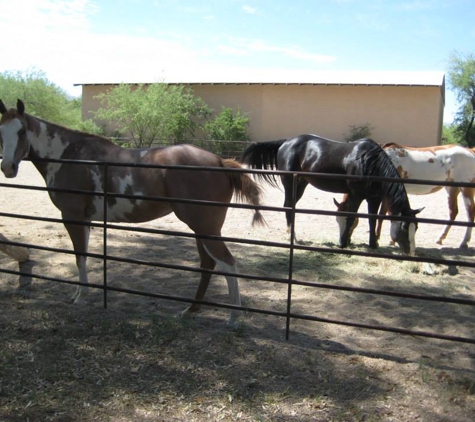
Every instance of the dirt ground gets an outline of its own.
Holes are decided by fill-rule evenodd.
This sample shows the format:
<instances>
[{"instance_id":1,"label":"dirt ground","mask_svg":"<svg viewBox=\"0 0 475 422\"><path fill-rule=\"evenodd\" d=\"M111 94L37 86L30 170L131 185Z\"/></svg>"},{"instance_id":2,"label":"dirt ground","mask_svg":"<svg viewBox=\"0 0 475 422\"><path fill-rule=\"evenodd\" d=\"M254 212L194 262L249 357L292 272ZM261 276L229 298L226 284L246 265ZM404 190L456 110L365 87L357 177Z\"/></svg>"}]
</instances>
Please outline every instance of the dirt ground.
<instances>
[{"instance_id":1,"label":"dirt ground","mask_svg":"<svg viewBox=\"0 0 475 422\"><path fill-rule=\"evenodd\" d=\"M0 421L53 420L62 421L97 420L130 421L180 420L385 421L472 421L475 413L475 345L301 320L290 321L290 340L285 340L285 318L247 312L238 331L226 329L227 311L210 305L188 321L172 318L187 306L182 302L109 291L107 309L103 310L103 292L92 288L84 307L68 304L75 286L34 278L30 286L18 290L18 275L0 272ZM474 271L471 267L438 265L297 250L294 259L294 279L317 283L475 300ZM475 339L475 311L471 306L350 292L304 286L292 286L292 313L364 324L377 324ZM178 265L197 266L197 256L194 239L112 230L108 234L108 253L113 256ZM193 298L197 285L198 273L119 263L108 261L108 285L148 292ZM288 276L288 254L285 249L230 242L228 246L239 262L239 273L284 278ZM60 224L1 217L0 232L11 240L53 248L72 248L65 229ZM252 229L250 210L230 209L223 231L224 236L286 243L285 216L280 212L264 212L268 226ZM472 245L467 251L458 248L466 228L453 227L443 247L434 243L442 226L421 224L416 236L418 256L475 263ZM245 307L278 312L286 312L288 289L286 284L243 279L239 282ZM0 187L2 197L0 212L60 218L45 192ZM337 249L338 228L334 217L298 213L295 232L306 245ZM67 280L78 280L74 256L31 248L31 260L19 268L35 274ZM428 196L410 197L412 208L426 207L419 217L447 219L445 191ZM334 210L333 195L309 187L299 204L300 209ZM40 176L29 162L23 162L17 179L0 182L44 186ZM171 215L140 226L187 233L188 228ZM223 277L214 276L206 300L227 303L227 289ZM353 235L352 250L367 251L367 224L363 220ZM90 283L103 284L102 260L89 259ZM265 186L264 205L282 206L283 191ZM379 251L398 255L396 248L389 246L389 223L385 223ZM101 228L92 230L90 252L103 253ZM2 254L0 268L16 272L18 264ZM457 221L465 220L463 205Z\"/></svg>"}]
</instances>

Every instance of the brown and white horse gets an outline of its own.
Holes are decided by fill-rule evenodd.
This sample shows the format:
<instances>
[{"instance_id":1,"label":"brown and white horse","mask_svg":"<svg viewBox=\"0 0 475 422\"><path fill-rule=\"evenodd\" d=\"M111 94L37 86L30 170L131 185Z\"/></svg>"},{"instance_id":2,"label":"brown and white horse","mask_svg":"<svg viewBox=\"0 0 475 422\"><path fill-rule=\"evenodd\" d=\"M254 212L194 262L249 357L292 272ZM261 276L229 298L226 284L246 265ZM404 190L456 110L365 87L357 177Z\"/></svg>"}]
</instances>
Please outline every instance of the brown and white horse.
<instances>
[{"instance_id":1,"label":"brown and white horse","mask_svg":"<svg viewBox=\"0 0 475 422\"><path fill-rule=\"evenodd\" d=\"M390 143L382 146L385 151L391 159L403 179L413 179L446 182L458 182L475 183L475 153L470 149L455 145L447 145L418 148L399 145L395 143ZM459 193L462 194L468 221L473 223L475 215L474 194L474 189L469 187L461 187L445 186L448 197L449 220L454 221L458 213L458 205L457 201ZM407 194L420 195L426 195L439 191L442 186L405 183ZM468 226L460 246L466 249L471 238L472 227ZM443 228L436 243L442 244L451 228L450 223ZM381 230L382 220L378 221L377 234L379 238ZM381 214L387 213L383 201Z\"/></svg>"},{"instance_id":2,"label":"brown and white horse","mask_svg":"<svg viewBox=\"0 0 475 422\"><path fill-rule=\"evenodd\" d=\"M260 203L261 189L248 175L241 172L204 170L194 171L183 169L135 167L136 164L155 165L206 167L235 169L242 168L236 161L223 159L207 151L191 145L179 145L161 148L143 149L127 149L119 147L105 138L71 130L32 116L26 113L24 103L18 100L16 109L8 110L0 99L0 135L3 151L1 170L7 178L16 177L21 159L30 158L50 189L69 189L102 193L107 185L108 198L106 212L108 221L135 223L157 219L173 212L198 235L220 236L227 212L227 207L209 205L122 198L113 195L120 194L229 203L233 195L257 207ZM50 199L60 211L64 220L87 222L104 220L103 196L49 191ZM220 270L227 273L236 274L235 260L223 240L196 238L202 269L211 270L217 265ZM90 226L64 222L73 244L81 283L88 284L86 264ZM238 307L241 303L237 278L232 275L226 275L231 303ZM203 271L195 297L197 301L203 300L211 275ZM37 159L61 159L94 161L87 164L45 162ZM72 300L76 303L82 302L88 288L79 286ZM110 162L132 166L109 166L105 181L103 169L99 162ZM183 313L187 314L199 310L199 304L193 303ZM253 223L263 223L263 218L256 208ZM239 311L232 309L229 322L234 324Z\"/></svg>"}]
</instances>

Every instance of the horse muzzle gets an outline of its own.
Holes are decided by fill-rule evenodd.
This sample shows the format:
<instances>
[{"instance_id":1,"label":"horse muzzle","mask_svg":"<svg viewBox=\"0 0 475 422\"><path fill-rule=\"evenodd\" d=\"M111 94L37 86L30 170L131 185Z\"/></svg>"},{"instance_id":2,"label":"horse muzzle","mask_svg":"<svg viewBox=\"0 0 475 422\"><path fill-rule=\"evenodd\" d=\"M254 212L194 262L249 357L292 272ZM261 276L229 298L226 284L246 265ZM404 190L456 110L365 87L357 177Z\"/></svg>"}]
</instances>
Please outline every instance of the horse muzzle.
<instances>
[{"instance_id":1,"label":"horse muzzle","mask_svg":"<svg viewBox=\"0 0 475 422\"><path fill-rule=\"evenodd\" d=\"M18 164L11 162L13 163L6 163L2 160L1 166L1 170L6 178L13 178L17 176L18 170Z\"/></svg>"},{"instance_id":2,"label":"horse muzzle","mask_svg":"<svg viewBox=\"0 0 475 422\"><path fill-rule=\"evenodd\" d=\"M342 248L347 248L350 242L349 239L340 239L339 242L339 247Z\"/></svg>"}]
</instances>

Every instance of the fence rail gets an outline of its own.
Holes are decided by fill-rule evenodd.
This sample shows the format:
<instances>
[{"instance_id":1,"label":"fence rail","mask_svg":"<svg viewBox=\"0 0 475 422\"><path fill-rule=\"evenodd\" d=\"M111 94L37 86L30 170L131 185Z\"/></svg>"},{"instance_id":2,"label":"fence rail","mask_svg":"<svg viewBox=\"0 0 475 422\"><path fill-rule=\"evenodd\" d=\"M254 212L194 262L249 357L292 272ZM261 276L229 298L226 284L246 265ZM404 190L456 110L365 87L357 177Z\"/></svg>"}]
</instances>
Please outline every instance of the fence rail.
<instances>
[{"instance_id":1,"label":"fence rail","mask_svg":"<svg viewBox=\"0 0 475 422\"><path fill-rule=\"evenodd\" d=\"M293 258L295 251L306 251L324 254L340 254L402 261L423 262L453 266L475 268L475 261L398 255L371 251L363 251L299 245L295 241L295 215L300 214L342 215L369 219L369 214L296 208L295 199L291 207L256 206L243 204L212 202L160 197L150 197L108 193L107 186L103 191L87 192L78 190L50 189L43 187L22 185L11 183L0 183L0 187L11 189L51 191L104 197L106 205L108 197L168 202L175 202L234 208L245 208L281 212L292 211L291 239L287 242L274 242L232 237L219 236L222 241L243 244L279 248L288 252L288 276L284 278L243 273L230 273L162 262L119 257L108 253L108 231L113 230L128 231L188 238L199 238L214 239L218 237L199 235L193 233L146 228L138 226L125 226L106 222L65 221L70 223L97 227L103 229L103 253L84 253L85 256L102 260L103 264L103 284L88 283L87 287L104 290L103 303L107 308L108 292L117 292L189 303L197 303L221 308L236 309L283 318L286 320L286 336L288 340L291 330L291 321L298 319L368 329L475 344L475 338L465 337L418 330L413 330L381 324L366 324L292 312L292 287L297 286L365 294L378 295L475 307L475 300L471 299L433 295L426 295L315 282L295 278ZM188 297L160 294L108 285L108 262L112 262L200 273L208 273L218 275L233 275L242 279L279 283L288 286L286 311L278 311L206 301L196 301ZM171 170L244 172L253 174L266 173L278 176L290 172L240 169L226 169L201 167L141 165L141 167L164 168ZM0 239L0 244L24 247L31 249L71 255L75 254L73 250L49 247ZM0 268L0 272L10 274L78 286L80 282ZM62 219L1 212L0 217L38 221L58 224L64 222ZM111 166L138 166L129 164L119 164L111 162L100 162L64 160L44 160L51 162L73 163L79 165L93 165L103 166L105 174ZM339 175L319 174L323 178L391 181L400 183L402 179L379 178ZM475 188L475 184L447 182L443 183L420 180L404 179L404 183L426 184L441 186L459 186ZM446 220L418 218L419 224L448 224ZM384 216L384 220L406 220L411 218L393 216ZM453 225L473 227L474 223L454 221ZM295 181L306 173L293 173ZM104 210L107 219L107 206Z\"/></svg>"}]
</instances>

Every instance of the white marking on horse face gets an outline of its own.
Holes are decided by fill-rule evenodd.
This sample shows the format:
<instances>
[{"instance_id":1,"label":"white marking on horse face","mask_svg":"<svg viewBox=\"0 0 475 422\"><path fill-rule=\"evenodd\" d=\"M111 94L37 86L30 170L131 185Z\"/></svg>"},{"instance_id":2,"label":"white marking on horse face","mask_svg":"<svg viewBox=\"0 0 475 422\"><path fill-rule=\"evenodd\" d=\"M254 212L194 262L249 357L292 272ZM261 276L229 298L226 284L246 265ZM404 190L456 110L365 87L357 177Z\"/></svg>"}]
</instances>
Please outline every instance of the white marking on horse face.
<instances>
[{"instance_id":1,"label":"white marking on horse face","mask_svg":"<svg viewBox=\"0 0 475 422\"><path fill-rule=\"evenodd\" d=\"M345 229L346 225L347 217L338 216L337 215L336 220L338 224L340 233L340 238L343 233Z\"/></svg>"},{"instance_id":2,"label":"white marking on horse face","mask_svg":"<svg viewBox=\"0 0 475 422\"><path fill-rule=\"evenodd\" d=\"M0 135L2 139L3 145L3 151L2 170L12 166L15 158L15 152L19 139L18 133L22 126L21 121L17 118L0 125Z\"/></svg>"}]
</instances>

